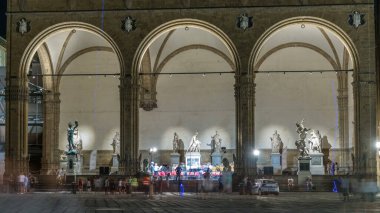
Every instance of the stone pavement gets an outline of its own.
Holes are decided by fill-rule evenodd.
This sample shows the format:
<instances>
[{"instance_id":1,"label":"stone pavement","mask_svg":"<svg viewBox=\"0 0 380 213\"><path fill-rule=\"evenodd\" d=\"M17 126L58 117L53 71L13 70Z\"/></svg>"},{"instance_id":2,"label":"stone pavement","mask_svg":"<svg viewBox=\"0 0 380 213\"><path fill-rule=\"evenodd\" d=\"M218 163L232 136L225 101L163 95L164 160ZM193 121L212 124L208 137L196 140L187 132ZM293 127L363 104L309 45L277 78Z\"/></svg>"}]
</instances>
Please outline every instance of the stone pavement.
<instances>
[{"instance_id":1,"label":"stone pavement","mask_svg":"<svg viewBox=\"0 0 380 213\"><path fill-rule=\"evenodd\" d=\"M65 212L69 213L76 212L94 213L119 212L130 212L145 213L154 212L193 213L197 212L208 213L216 212L220 213L231 212L294 212L299 213L316 212L320 213L325 212L337 213L338 212L362 213L369 212L380 212L380 199L376 198L375 202L364 201L357 197L353 197L349 202L342 201L338 194L334 193L308 192L292 192L288 193L284 192L278 196L270 195L261 196L253 195L241 195L233 194L227 195L215 193L209 193L205 200L201 194L187 193L183 196L180 196L176 193L166 193L162 195L155 195L153 199L147 198L144 194L122 195L104 195L104 193L84 193L80 194L58 193L40 193L18 194L0 194L0 213L14 212L27 213L43 213L52 212L56 213Z\"/></svg>"}]
</instances>

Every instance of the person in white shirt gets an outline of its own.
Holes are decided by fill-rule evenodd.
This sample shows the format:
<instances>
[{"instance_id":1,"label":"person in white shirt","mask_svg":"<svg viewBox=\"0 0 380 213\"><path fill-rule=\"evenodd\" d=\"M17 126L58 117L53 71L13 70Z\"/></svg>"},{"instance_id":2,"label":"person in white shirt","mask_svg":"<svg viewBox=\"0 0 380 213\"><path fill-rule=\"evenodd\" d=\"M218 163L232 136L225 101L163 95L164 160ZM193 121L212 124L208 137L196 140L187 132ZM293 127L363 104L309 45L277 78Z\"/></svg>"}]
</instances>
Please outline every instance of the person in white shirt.
<instances>
[{"instance_id":1,"label":"person in white shirt","mask_svg":"<svg viewBox=\"0 0 380 213\"><path fill-rule=\"evenodd\" d=\"M29 184L29 180L28 176L24 175L24 193L27 193Z\"/></svg>"},{"instance_id":2,"label":"person in white shirt","mask_svg":"<svg viewBox=\"0 0 380 213\"><path fill-rule=\"evenodd\" d=\"M18 181L19 193L23 194L24 190L24 186L25 176L23 173L19 173L21 174L18 176Z\"/></svg>"}]
</instances>

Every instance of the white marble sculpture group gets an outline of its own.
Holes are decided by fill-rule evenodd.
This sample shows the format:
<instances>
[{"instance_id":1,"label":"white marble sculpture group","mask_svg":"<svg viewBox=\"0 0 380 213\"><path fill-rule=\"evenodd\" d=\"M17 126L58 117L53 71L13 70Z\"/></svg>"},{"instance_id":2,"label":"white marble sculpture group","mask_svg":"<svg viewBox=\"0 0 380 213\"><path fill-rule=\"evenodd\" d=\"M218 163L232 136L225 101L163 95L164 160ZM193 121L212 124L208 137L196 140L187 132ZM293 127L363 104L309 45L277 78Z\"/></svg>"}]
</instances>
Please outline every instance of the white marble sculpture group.
<instances>
[{"instance_id":1,"label":"white marble sculpture group","mask_svg":"<svg viewBox=\"0 0 380 213\"><path fill-rule=\"evenodd\" d=\"M197 130L194 135L192 137L190 141L188 149L185 151L190 152L200 152L201 141L199 140L198 135L199 134ZM221 151L221 144L222 140L220 136L216 130L216 134L212 136L211 137L211 142L210 144L212 153L220 153ZM180 143L181 139L179 139L179 135L175 132L174 134L173 143L173 153L178 153L180 148Z\"/></svg>"},{"instance_id":2,"label":"white marble sculpture group","mask_svg":"<svg viewBox=\"0 0 380 213\"><path fill-rule=\"evenodd\" d=\"M308 128L305 128L303 125L304 120L300 121L302 122L297 122L296 125L296 131L299 135L299 138L295 143L300 153L300 156L303 157L309 156L309 153L322 153L322 138L320 133L319 130L314 130L309 134L311 135L307 140L309 146L306 146L306 142L305 140L309 131L312 129Z\"/></svg>"},{"instance_id":3,"label":"white marble sculpture group","mask_svg":"<svg viewBox=\"0 0 380 213\"><path fill-rule=\"evenodd\" d=\"M295 144L297 148L300 153L300 156L304 157L309 156L309 153L317 154L318 153L322 153L322 138L320 133L319 130L312 130L309 128L305 128L303 124L304 120L303 120L299 122L296 122L296 133L297 131L299 137L296 141ZM272 137L270 137L271 143L272 153L279 153L282 145L282 141L279 133L278 133L276 129ZM310 137L308 138L307 139L307 135L310 130Z\"/></svg>"}]
</instances>

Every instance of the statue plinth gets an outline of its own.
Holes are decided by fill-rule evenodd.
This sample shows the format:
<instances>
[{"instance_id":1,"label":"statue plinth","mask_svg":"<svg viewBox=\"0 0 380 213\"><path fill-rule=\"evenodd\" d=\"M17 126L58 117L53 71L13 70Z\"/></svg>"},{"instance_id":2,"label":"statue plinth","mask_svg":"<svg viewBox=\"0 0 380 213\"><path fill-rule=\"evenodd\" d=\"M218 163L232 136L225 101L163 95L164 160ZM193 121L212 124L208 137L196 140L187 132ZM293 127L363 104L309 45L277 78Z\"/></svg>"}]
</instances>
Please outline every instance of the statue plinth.
<instances>
[{"instance_id":1,"label":"statue plinth","mask_svg":"<svg viewBox=\"0 0 380 213\"><path fill-rule=\"evenodd\" d=\"M222 162L222 154L219 152L213 152L211 155L212 165L220 165Z\"/></svg>"},{"instance_id":2,"label":"statue plinth","mask_svg":"<svg viewBox=\"0 0 380 213\"><path fill-rule=\"evenodd\" d=\"M195 169L200 168L201 156L200 152L188 152L185 154L186 164L186 169Z\"/></svg>"},{"instance_id":3,"label":"statue plinth","mask_svg":"<svg viewBox=\"0 0 380 213\"><path fill-rule=\"evenodd\" d=\"M311 157L310 170L311 174L314 175L324 175L325 173L323 162L323 153L315 152L311 153L308 155Z\"/></svg>"},{"instance_id":4,"label":"statue plinth","mask_svg":"<svg viewBox=\"0 0 380 213\"><path fill-rule=\"evenodd\" d=\"M111 169L111 171L109 172L114 173L119 171L119 164L118 155L114 153L112 156L112 164L113 162Z\"/></svg>"},{"instance_id":5,"label":"statue plinth","mask_svg":"<svg viewBox=\"0 0 380 213\"><path fill-rule=\"evenodd\" d=\"M302 156L304 157L298 157L298 173L297 171L298 179L298 185L304 185L308 177L311 177L310 166L311 157L307 156Z\"/></svg>"},{"instance_id":6,"label":"statue plinth","mask_svg":"<svg viewBox=\"0 0 380 213\"><path fill-rule=\"evenodd\" d=\"M177 164L178 165L179 164L180 154L178 153L172 153L170 154L171 162L172 166L173 164Z\"/></svg>"},{"instance_id":7,"label":"statue plinth","mask_svg":"<svg viewBox=\"0 0 380 213\"><path fill-rule=\"evenodd\" d=\"M273 168L273 174L277 175L281 175L282 171L281 158L281 154L279 153L271 153L271 160Z\"/></svg>"},{"instance_id":8,"label":"statue plinth","mask_svg":"<svg viewBox=\"0 0 380 213\"><path fill-rule=\"evenodd\" d=\"M66 171L68 175L73 175L75 170L77 158L76 159L76 155L75 155L69 154L71 155L67 155Z\"/></svg>"}]
</instances>

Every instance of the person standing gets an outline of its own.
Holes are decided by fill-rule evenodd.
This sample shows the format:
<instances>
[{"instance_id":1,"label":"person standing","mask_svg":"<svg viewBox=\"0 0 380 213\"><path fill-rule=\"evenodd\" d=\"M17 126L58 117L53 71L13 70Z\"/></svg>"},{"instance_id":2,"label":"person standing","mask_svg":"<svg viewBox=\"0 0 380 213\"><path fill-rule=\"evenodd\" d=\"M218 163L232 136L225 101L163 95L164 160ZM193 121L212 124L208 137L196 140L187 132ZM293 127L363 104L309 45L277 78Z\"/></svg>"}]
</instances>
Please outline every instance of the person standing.
<instances>
[{"instance_id":1,"label":"person standing","mask_svg":"<svg viewBox=\"0 0 380 213\"><path fill-rule=\"evenodd\" d=\"M288 180L288 191L292 191L293 189L294 183L294 179L291 177L289 177Z\"/></svg>"},{"instance_id":2,"label":"person standing","mask_svg":"<svg viewBox=\"0 0 380 213\"><path fill-rule=\"evenodd\" d=\"M110 187L110 183L108 177L106 177L104 185L105 193L105 195L107 195L109 191Z\"/></svg>"},{"instance_id":3,"label":"person standing","mask_svg":"<svg viewBox=\"0 0 380 213\"><path fill-rule=\"evenodd\" d=\"M90 178L88 178L86 184L88 193L89 192L91 191L91 184L92 186Z\"/></svg>"},{"instance_id":4,"label":"person standing","mask_svg":"<svg viewBox=\"0 0 380 213\"><path fill-rule=\"evenodd\" d=\"M335 167L336 175L340 174L339 173L339 167L338 162L335 162Z\"/></svg>"},{"instance_id":5,"label":"person standing","mask_svg":"<svg viewBox=\"0 0 380 213\"><path fill-rule=\"evenodd\" d=\"M175 170L176 172L176 181L180 181L181 174L182 170L182 167L179 165L178 165Z\"/></svg>"},{"instance_id":6,"label":"person standing","mask_svg":"<svg viewBox=\"0 0 380 213\"><path fill-rule=\"evenodd\" d=\"M24 175L24 193L27 193L28 192L29 180L28 176Z\"/></svg>"},{"instance_id":7,"label":"person standing","mask_svg":"<svg viewBox=\"0 0 380 213\"><path fill-rule=\"evenodd\" d=\"M24 192L24 185L25 177L23 173L19 173L21 174L18 176L18 192L19 194L23 194Z\"/></svg>"},{"instance_id":8,"label":"person standing","mask_svg":"<svg viewBox=\"0 0 380 213\"><path fill-rule=\"evenodd\" d=\"M335 165L336 165L333 161L331 164L331 175L333 175L334 177L335 173Z\"/></svg>"},{"instance_id":9,"label":"person standing","mask_svg":"<svg viewBox=\"0 0 380 213\"><path fill-rule=\"evenodd\" d=\"M78 188L79 192L82 192L83 190L83 182L81 178L80 178L78 182Z\"/></svg>"}]
</instances>

